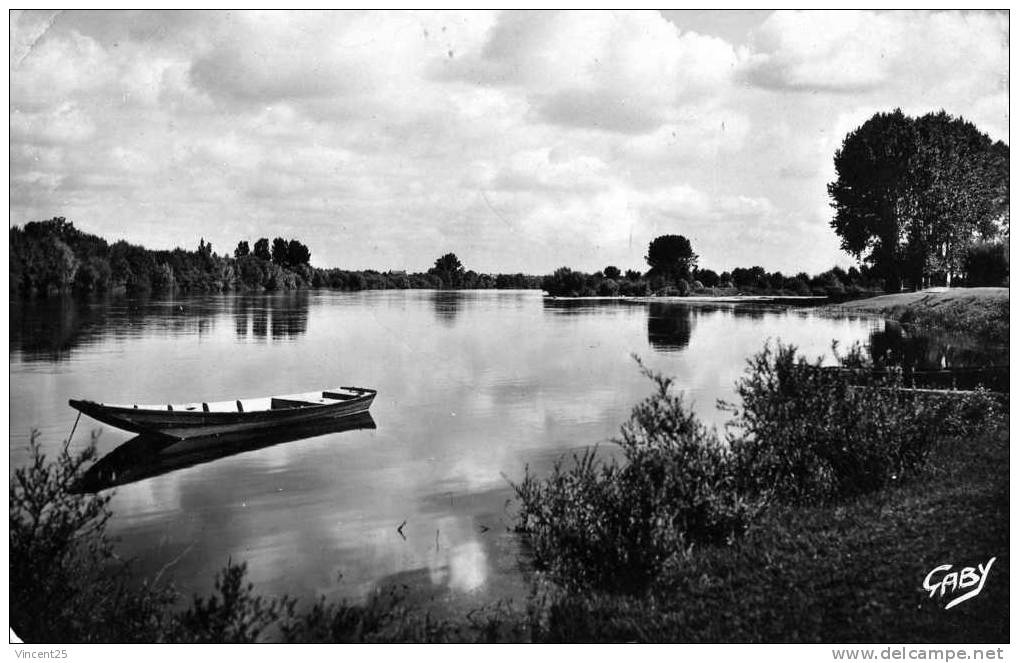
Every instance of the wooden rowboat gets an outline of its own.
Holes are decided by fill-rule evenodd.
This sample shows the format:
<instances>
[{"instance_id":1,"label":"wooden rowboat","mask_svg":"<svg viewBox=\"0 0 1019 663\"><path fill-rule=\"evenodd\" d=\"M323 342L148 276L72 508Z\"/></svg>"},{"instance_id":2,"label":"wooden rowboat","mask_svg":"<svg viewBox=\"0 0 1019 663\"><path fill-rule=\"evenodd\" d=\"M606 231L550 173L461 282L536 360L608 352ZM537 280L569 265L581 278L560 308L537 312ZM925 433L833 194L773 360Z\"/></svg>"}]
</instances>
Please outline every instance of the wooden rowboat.
<instances>
[{"instance_id":1,"label":"wooden rowboat","mask_svg":"<svg viewBox=\"0 0 1019 663\"><path fill-rule=\"evenodd\" d=\"M124 430L139 433L154 433L178 440L284 426L302 425L322 419L353 415L367 411L376 395L376 390L358 387L341 387L316 392L231 401L158 405L119 405L71 399L69 405L96 420Z\"/></svg>"}]
</instances>

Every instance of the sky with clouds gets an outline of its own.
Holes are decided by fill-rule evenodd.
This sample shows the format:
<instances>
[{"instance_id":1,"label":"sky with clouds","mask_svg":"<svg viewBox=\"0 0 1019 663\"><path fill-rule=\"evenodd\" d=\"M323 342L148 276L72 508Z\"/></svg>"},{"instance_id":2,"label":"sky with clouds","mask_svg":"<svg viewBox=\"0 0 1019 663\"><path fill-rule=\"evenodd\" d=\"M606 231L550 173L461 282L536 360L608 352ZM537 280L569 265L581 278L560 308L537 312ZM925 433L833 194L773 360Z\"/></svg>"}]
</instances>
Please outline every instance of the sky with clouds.
<instances>
[{"instance_id":1,"label":"sky with clouds","mask_svg":"<svg viewBox=\"0 0 1019 663\"><path fill-rule=\"evenodd\" d=\"M231 251L239 239L298 237L311 248L313 265L327 267L426 270L440 254L453 251L474 271L546 273L564 264L590 272L610 264L642 270L648 241L662 233L689 237L706 268L760 265L770 270L815 272L850 263L831 230L826 184L834 178L832 157L844 136L876 112L899 107L914 115L942 109L970 120L994 139L1008 141L1008 14L1003 12L767 12L763 11L569 12L66 12L32 11L10 16L10 223L64 216L86 231L155 248L194 247L202 236L220 253Z\"/></svg>"}]
</instances>

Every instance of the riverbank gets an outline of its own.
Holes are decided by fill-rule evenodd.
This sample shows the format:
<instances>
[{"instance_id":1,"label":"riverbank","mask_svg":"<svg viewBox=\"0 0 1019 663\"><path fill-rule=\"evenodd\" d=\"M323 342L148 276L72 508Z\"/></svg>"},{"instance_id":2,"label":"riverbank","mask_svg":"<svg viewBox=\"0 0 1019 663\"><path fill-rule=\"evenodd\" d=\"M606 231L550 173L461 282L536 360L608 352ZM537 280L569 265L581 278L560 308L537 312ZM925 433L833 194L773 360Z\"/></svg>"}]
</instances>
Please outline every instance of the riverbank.
<instances>
[{"instance_id":1,"label":"riverbank","mask_svg":"<svg viewBox=\"0 0 1019 663\"><path fill-rule=\"evenodd\" d=\"M648 596L634 599L600 595L565 596L553 606L559 617L544 635L551 640L577 642L608 641L724 643L804 643L865 642L870 643L1007 642L1009 638L1009 457L1007 428L973 439L942 439L936 446L926 478L895 485L850 502L819 506L780 507L769 512L733 546L702 547ZM935 567L951 564L954 570L986 563L996 557L981 594L949 610L923 590L924 577Z\"/></svg>"},{"instance_id":2,"label":"riverbank","mask_svg":"<svg viewBox=\"0 0 1019 663\"><path fill-rule=\"evenodd\" d=\"M999 287L979 287L977 288L935 288L922 291L890 294L864 299L854 300L831 306L835 308L849 311L873 313L896 319L908 310L934 310L942 307L963 305L970 308L983 309L992 307L1001 302L1007 303L1009 299L1009 288Z\"/></svg>"},{"instance_id":3,"label":"riverbank","mask_svg":"<svg viewBox=\"0 0 1019 663\"><path fill-rule=\"evenodd\" d=\"M1009 288L982 287L978 288L939 288L916 292L891 294L866 299L856 300L829 306L829 310L878 315L921 330L935 330L972 336L987 342L998 344L1007 344L1009 327Z\"/></svg>"}]
</instances>

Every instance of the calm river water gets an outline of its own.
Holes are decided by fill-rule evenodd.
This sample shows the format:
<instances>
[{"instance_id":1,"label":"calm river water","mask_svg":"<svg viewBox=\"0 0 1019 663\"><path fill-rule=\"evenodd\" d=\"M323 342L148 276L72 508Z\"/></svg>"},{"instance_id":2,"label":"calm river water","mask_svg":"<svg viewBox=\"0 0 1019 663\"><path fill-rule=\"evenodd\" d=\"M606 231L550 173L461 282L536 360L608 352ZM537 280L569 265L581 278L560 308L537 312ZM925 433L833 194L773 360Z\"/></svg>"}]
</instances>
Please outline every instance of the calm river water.
<instances>
[{"instance_id":1,"label":"calm river water","mask_svg":"<svg viewBox=\"0 0 1019 663\"><path fill-rule=\"evenodd\" d=\"M865 342L879 322L858 318L826 318L804 309L603 301L544 301L536 291L378 291L350 293L302 292L273 295L233 295L79 303L56 301L12 305L10 351L11 467L23 464L30 431L37 428L47 449L56 451L76 419L68 398L116 402L210 401L313 390L336 385L369 385L379 392L371 411L376 427L265 445L174 469L116 488L111 526L124 555L137 557L140 574L165 573L187 594L211 590L213 575L230 559L248 561L249 577L261 593L358 598L382 584L403 583L421 600L450 604L524 595L527 589L527 557L511 527L512 493L506 479L521 479L526 464L542 472L559 455L594 444L608 445L633 405L652 391L630 356L635 352L651 367L672 374L704 419L721 426L715 400L729 397L747 358L771 338L794 343L810 356L830 354L831 340ZM81 447L95 430L104 455L134 436L82 417L72 446Z\"/></svg>"}]
</instances>

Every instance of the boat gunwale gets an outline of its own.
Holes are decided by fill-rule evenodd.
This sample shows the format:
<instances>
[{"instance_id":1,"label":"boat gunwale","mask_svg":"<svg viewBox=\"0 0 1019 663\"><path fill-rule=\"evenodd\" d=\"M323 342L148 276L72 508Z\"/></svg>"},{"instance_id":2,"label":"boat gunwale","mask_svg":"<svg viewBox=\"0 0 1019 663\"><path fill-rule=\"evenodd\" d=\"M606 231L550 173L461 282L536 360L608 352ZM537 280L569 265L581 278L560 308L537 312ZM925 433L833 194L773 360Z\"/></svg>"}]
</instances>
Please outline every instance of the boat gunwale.
<instances>
[{"instance_id":1,"label":"boat gunwale","mask_svg":"<svg viewBox=\"0 0 1019 663\"><path fill-rule=\"evenodd\" d=\"M238 411L207 411L199 409L168 409L164 406L160 408L132 406L120 404L109 404L83 399L69 399L69 406L84 412L84 408L111 413L154 413L164 414L207 417L211 415L253 415L313 410L357 403L374 398L377 394L377 390L368 388L343 386L341 389L361 392L354 397L347 399L329 399L333 402L321 403L307 401L307 405L281 408L258 409ZM272 398L291 398L316 393L324 393L327 389L320 392L307 392L303 394L293 394L264 397L258 397L258 399L269 399L271 404ZM212 403L229 403L232 401L213 401ZM257 399L239 399L240 401Z\"/></svg>"}]
</instances>

